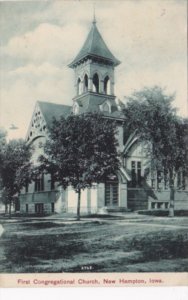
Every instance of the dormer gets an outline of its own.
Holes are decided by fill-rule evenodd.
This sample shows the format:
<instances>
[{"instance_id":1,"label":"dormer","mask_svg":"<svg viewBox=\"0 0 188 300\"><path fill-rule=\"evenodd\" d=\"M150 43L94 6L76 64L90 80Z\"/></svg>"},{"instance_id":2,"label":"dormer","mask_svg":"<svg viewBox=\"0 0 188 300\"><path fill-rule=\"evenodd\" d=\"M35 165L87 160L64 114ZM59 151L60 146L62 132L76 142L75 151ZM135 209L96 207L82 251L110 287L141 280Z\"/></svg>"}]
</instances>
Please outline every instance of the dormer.
<instances>
[{"instance_id":1,"label":"dormer","mask_svg":"<svg viewBox=\"0 0 188 300\"><path fill-rule=\"evenodd\" d=\"M111 104L109 100L107 100L102 104L100 106L100 111L103 112L107 113L111 113Z\"/></svg>"}]
</instances>

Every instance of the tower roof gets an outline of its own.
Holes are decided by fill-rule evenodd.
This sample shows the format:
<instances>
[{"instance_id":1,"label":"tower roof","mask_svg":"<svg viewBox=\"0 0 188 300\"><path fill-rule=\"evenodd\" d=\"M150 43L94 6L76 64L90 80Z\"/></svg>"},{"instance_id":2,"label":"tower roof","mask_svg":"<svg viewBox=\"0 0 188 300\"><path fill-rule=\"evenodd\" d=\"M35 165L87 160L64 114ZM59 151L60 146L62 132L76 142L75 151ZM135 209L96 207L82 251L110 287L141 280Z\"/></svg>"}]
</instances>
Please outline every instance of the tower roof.
<instances>
[{"instance_id":1,"label":"tower roof","mask_svg":"<svg viewBox=\"0 0 188 300\"><path fill-rule=\"evenodd\" d=\"M114 56L108 48L103 39L96 25L96 21L93 21L91 29L81 49L78 54L75 58L68 66L72 68L77 64L83 59L89 56L103 59L107 61L108 61L115 66L119 65L120 61L114 57Z\"/></svg>"}]
</instances>

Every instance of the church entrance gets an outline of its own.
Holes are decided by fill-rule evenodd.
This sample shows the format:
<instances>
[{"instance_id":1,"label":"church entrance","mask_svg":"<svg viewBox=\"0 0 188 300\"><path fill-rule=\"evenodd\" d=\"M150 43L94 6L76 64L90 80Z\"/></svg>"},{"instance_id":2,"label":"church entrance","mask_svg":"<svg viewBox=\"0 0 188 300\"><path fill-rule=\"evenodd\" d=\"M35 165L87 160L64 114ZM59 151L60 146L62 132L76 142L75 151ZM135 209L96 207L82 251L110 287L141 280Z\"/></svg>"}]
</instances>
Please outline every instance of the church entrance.
<instances>
[{"instance_id":1,"label":"church entrance","mask_svg":"<svg viewBox=\"0 0 188 300\"><path fill-rule=\"evenodd\" d=\"M35 204L35 213L39 214L43 214L44 210L44 204L42 203L39 203Z\"/></svg>"},{"instance_id":2,"label":"church entrance","mask_svg":"<svg viewBox=\"0 0 188 300\"><path fill-rule=\"evenodd\" d=\"M109 181L105 183L105 206L110 207L117 207L118 205L118 200L119 194L118 190L119 184L118 186L118 181Z\"/></svg>"}]
</instances>

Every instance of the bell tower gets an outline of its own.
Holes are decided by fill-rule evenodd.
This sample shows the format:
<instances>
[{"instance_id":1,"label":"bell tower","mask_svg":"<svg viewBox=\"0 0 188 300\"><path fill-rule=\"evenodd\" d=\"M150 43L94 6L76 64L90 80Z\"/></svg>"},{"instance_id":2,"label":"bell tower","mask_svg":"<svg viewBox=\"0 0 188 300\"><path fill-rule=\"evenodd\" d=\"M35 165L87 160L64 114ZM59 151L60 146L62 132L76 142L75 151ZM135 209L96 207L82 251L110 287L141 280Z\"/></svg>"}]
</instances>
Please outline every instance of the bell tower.
<instances>
[{"instance_id":1,"label":"bell tower","mask_svg":"<svg viewBox=\"0 0 188 300\"><path fill-rule=\"evenodd\" d=\"M100 110L101 105L106 101L115 102L114 87L114 71L115 67L119 65L120 61L115 58L108 48L98 30L95 17L94 17L90 31L81 49L78 54L75 58L68 66L73 69L75 73L75 96L73 99L73 113L79 113Z\"/></svg>"}]
</instances>

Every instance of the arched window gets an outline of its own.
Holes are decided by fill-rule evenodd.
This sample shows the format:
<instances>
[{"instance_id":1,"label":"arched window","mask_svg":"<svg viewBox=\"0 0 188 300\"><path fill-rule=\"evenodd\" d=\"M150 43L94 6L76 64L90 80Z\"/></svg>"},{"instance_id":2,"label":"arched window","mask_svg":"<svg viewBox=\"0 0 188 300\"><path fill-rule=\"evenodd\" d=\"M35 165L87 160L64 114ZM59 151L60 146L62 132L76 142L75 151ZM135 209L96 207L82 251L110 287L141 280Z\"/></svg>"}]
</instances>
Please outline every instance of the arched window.
<instances>
[{"instance_id":1,"label":"arched window","mask_svg":"<svg viewBox=\"0 0 188 300\"><path fill-rule=\"evenodd\" d=\"M87 92L88 90L88 78L87 74L85 74L84 79L84 92Z\"/></svg>"},{"instance_id":2,"label":"arched window","mask_svg":"<svg viewBox=\"0 0 188 300\"><path fill-rule=\"evenodd\" d=\"M104 93L106 94L110 94L110 80L109 76L106 76L104 80Z\"/></svg>"},{"instance_id":3,"label":"arched window","mask_svg":"<svg viewBox=\"0 0 188 300\"><path fill-rule=\"evenodd\" d=\"M105 112L109 112L109 106L106 102L103 106L103 111Z\"/></svg>"},{"instance_id":4,"label":"arched window","mask_svg":"<svg viewBox=\"0 0 188 300\"><path fill-rule=\"evenodd\" d=\"M99 93L99 78L97 73L95 73L93 77L93 91L97 93Z\"/></svg>"},{"instance_id":5,"label":"arched window","mask_svg":"<svg viewBox=\"0 0 188 300\"><path fill-rule=\"evenodd\" d=\"M80 95L81 93L81 82L80 78L78 78L77 85L77 94Z\"/></svg>"}]
</instances>

